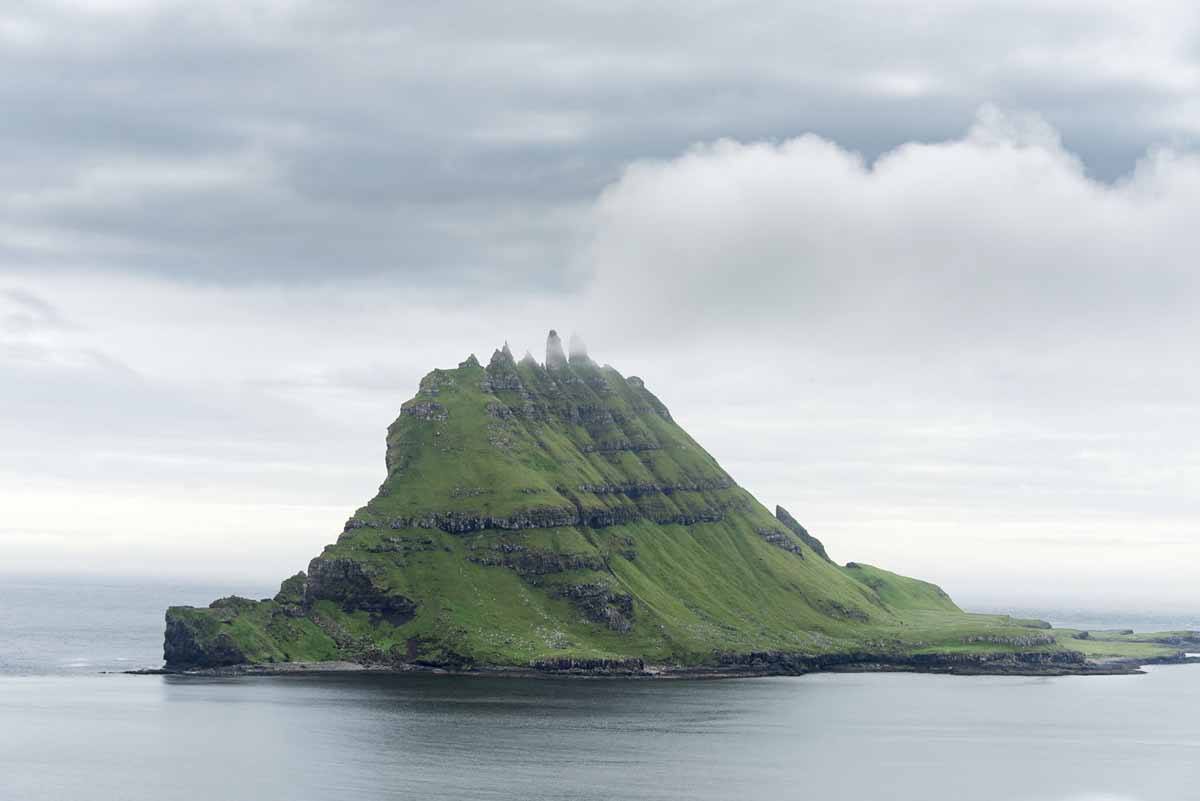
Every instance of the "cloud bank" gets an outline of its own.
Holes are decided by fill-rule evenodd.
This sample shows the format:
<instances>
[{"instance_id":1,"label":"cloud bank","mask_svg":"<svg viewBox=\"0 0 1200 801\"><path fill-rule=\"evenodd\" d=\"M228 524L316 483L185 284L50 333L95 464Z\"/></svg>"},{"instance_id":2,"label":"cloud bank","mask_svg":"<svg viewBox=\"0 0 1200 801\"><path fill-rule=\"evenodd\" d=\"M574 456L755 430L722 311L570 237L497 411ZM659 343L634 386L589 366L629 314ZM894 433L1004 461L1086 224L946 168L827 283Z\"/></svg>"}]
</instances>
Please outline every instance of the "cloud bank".
<instances>
[{"instance_id":1,"label":"cloud bank","mask_svg":"<svg viewBox=\"0 0 1200 801\"><path fill-rule=\"evenodd\" d=\"M381 433L424 370L500 344L539 352L546 328L581 332L594 358L644 376L690 429L761 499L786 504L841 558L882 563L1003 604L1046 597L1193 605L1198 485L1194 315L1200 12L1191 3L987 2L947 6L850 0L833 9L782 3L541 4L237 2L32 3L0 11L0 351L0 542L10 569L247 572L272 580L303 565L381 478Z\"/></svg>"},{"instance_id":2,"label":"cloud bank","mask_svg":"<svg viewBox=\"0 0 1200 801\"><path fill-rule=\"evenodd\" d=\"M816 338L833 337L867 347L907 339L936 351L981 341L1001 346L1072 346L1096 335L1108 340L1192 332L1197 280L1193 263L1198 237L1194 223L1200 204L1200 157L1159 147L1146 154L1128 175L1111 184L1088 177L1079 159L1064 149L1056 132L1036 116L1009 116L985 106L965 137L939 143L906 143L869 163L860 155L812 134L776 143L740 143L729 139L695 147L675 160L635 163L600 197L595 214L595 238L586 257L597 299L632 299L649 326L665 303L695 315L697 332L729 323L804 325ZM672 319L663 329L692 335Z\"/></svg>"},{"instance_id":3,"label":"cloud bank","mask_svg":"<svg viewBox=\"0 0 1200 801\"><path fill-rule=\"evenodd\" d=\"M1091 178L1044 119L983 108L966 135L939 143L906 143L872 161L812 134L776 143L717 142L694 147L675 159L632 164L596 201L593 239L581 257L591 278L588 304L599 326L606 310L620 309L626 343L654 343L654 362L676 366L673 382L695 401L684 410L726 454L746 450L733 471L766 498L794 498L854 553L887 546L886 562L929 574L929 566L909 561L916 549L979 572L996 560L1021 560L1024 576L1008 589L1031 600L1063 593L1116 598L1128 584L1121 576L1155 574L1161 592L1186 603L1185 569L1200 553L1195 514L1200 468L1189 434L1200 426L1200 387L1187 352L1200 333L1193 310L1200 301L1193 255L1200 249L1200 157L1162 147L1150 150L1128 175L1111 184ZM1077 575L1061 576L1063 559L1081 565Z\"/></svg>"},{"instance_id":4,"label":"cloud bank","mask_svg":"<svg viewBox=\"0 0 1200 801\"><path fill-rule=\"evenodd\" d=\"M1196 156L1164 149L1152 150L1125 179L1109 184L1090 178L1043 120L984 109L964 136L938 143L908 143L871 161L811 134L773 144L717 141L666 160L636 162L596 198L571 269L589 277L575 292L421 291L393 282L351 282L339 287L221 288L90 274L25 276L2 294L5 452L9 547L36 569L82 564L62 554L99 556L113 569L137 570L139 558L179 568L178 554L207 575L228 569L229 547L240 570L273 577L320 548L380 477L381 432L424 371L510 340L517 351L538 347L549 325L586 332L594 358L644 376L690 430L764 503L783 503L824 539L836 558L875 562L938 581L970 603L1192 604L1200 462L1190 443L1200 429L1199 388L1185 343L1195 341L1196 286L1189 270L1200 179Z\"/></svg>"},{"instance_id":5,"label":"cloud bank","mask_svg":"<svg viewBox=\"0 0 1200 801\"><path fill-rule=\"evenodd\" d=\"M425 5L297 0L212 0L201 9L173 0L126 2L27 1L0 12L0 147L0 259L17 268L131 271L220 284L316 282L389 274L412 285L575 286L563 269L592 198L634 159L671 157L696 141L782 139L806 130L873 158L908 141L938 141L957 135L984 101L1037 111L1057 127L1095 175L1112 180L1152 143L1194 144L1200 134L1199 10L1191 3L1162 0L1144 3L1012 0L933 5L917 0L846 0L835 9L765 0L737 3L565 3L552 8L527 0L496 5L472 0Z\"/></svg>"}]
</instances>

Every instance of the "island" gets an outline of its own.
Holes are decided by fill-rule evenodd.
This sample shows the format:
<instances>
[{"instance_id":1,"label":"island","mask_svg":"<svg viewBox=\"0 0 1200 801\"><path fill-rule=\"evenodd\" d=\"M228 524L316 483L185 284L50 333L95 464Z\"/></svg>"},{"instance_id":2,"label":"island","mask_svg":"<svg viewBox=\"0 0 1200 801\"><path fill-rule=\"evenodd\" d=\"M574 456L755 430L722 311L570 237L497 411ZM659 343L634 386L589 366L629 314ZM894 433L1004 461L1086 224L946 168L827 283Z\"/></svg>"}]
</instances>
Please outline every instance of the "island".
<instances>
[{"instance_id":1,"label":"island","mask_svg":"<svg viewBox=\"0 0 1200 801\"><path fill-rule=\"evenodd\" d=\"M1063 631L1042 621L964 612L938 586L863 563L835 564L822 543L781 506L771 512L733 479L679 424L641 379L595 362L577 337L566 347L551 330L541 364L527 353L518 361L505 343L484 366L473 354L454 368L430 371L386 432L386 477L375 496L348 519L339 537L268 599L225 597L204 608L178 606L167 609L163 671L182 673L271 673L343 670L650 677L774 675L836 670L1043 675L1124 673L1152 663L1196 661L1188 652L1200 651L1200 632Z\"/></svg>"}]
</instances>

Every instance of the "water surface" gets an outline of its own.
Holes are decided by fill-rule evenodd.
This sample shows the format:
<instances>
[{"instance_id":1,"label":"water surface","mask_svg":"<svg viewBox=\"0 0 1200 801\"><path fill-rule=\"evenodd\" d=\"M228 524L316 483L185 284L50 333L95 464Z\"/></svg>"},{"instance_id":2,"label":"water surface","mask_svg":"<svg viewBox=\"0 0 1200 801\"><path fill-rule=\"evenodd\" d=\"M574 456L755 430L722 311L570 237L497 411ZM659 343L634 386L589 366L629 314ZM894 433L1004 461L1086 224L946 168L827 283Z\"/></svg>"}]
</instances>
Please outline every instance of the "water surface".
<instances>
[{"instance_id":1,"label":"water surface","mask_svg":"<svg viewBox=\"0 0 1200 801\"><path fill-rule=\"evenodd\" d=\"M538 680L423 676L299 676L217 679L99 674L100 670L161 663L162 609L169 603L204 603L233 589L257 598L270 590L141 582L0 581L0 801L193 801L385 799L704 801L801 799L927 801L1184 801L1200 798L1200 667L1164 665L1143 676L1032 678L863 674L713 681Z\"/></svg>"},{"instance_id":2,"label":"water surface","mask_svg":"<svg viewBox=\"0 0 1200 801\"><path fill-rule=\"evenodd\" d=\"M815 676L724 681L532 680L422 676L265 677L223 680L125 676L0 678L0 799L117 799L167 801L360 798L495 799L894 799L898 801L1120 798L1173 800L1200 797L1200 674L1190 665L1156 668L1147 677L973 678L892 674Z\"/></svg>"}]
</instances>

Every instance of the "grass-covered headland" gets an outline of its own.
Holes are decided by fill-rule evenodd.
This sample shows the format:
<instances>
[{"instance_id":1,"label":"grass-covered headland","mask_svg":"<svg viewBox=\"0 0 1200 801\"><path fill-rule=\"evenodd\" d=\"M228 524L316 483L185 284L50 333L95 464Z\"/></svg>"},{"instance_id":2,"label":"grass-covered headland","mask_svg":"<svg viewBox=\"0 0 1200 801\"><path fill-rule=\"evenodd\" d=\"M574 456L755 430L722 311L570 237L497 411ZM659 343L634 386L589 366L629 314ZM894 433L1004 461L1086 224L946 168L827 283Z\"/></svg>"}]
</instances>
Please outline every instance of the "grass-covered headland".
<instances>
[{"instance_id":1,"label":"grass-covered headland","mask_svg":"<svg viewBox=\"0 0 1200 801\"><path fill-rule=\"evenodd\" d=\"M940 588L864 564L831 562L821 543L780 507L773 514L742 488L681 428L641 380L594 363L579 347L567 358L552 331L544 365L527 356L518 363L505 345L484 367L472 356L454 369L430 372L387 432L386 478L374 498L351 516L339 538L269 599L224 598L206 608L174 607L167 610L164 656L168 670L278 670L317 666L404 670L431 669L642 675L794 673L834 669L883 669L989 673L1080 673L1125 670L1152 661L1180 661L1200 644L1196 632L1143 635L1055 630L1042 622L964 613Z\"/></svg>"}]
</instances>

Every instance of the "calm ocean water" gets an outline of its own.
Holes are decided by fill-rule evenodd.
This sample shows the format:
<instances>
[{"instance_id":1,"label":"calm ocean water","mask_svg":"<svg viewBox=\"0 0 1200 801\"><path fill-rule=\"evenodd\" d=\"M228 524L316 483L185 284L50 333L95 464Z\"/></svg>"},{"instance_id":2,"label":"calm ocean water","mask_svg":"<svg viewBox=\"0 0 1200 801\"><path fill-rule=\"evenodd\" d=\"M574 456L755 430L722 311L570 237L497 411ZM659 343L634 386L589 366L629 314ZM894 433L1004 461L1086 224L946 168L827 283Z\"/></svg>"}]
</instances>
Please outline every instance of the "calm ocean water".
<instances>
[{"instance_id":1,"label":"calm ocean water","mask_svg":"<svg viewBox=\"0 0 1200 801\"><path fill-rule=\"evenodd\" d=\"M202 603L232 591L254 596L269 595L270 587L210 587L154 583L0 579L0 800L101 799L172 801L262 799L684 799L885 799L933 801L1183 801L1200 798L1200 667L1157 667L1144 677L964 678L912 675L830 675L746 680L661 682L469 679L431 676L375 677L288 677L221 680L97 673L160 663L162 612L167 603Z\"/></svg>"}]
</instances>

